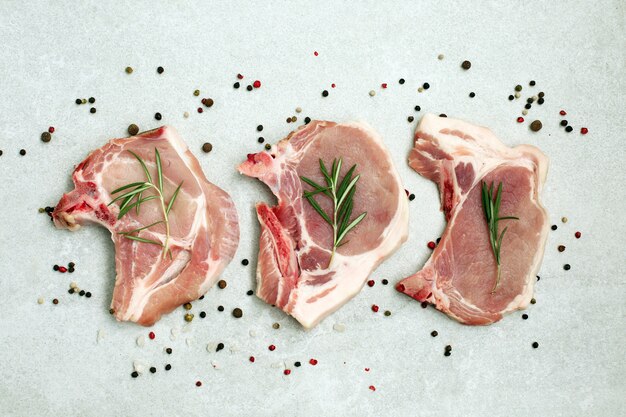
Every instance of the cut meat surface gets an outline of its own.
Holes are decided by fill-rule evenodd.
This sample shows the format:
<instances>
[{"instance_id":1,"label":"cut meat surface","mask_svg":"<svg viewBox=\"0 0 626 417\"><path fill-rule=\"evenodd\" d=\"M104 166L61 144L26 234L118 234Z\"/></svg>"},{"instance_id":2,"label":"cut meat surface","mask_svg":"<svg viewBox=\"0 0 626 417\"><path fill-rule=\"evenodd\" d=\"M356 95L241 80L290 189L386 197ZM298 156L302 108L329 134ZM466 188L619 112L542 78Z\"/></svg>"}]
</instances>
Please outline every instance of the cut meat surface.
<instances>
[{"instance_id":1,"label":"cut meat surface","mask_svg":"<svg viewBox=\"0 0 626 417\"><path fill-rule=\"evenodd\" d=\"M307 329L314 326L353 297L360 291L371 272L406 240L408 229L408 211L407 198L391 159L379 136L369 127L360 123L339 124L323 121L313 121L294 132L274 146L271 151L248 155L248 159L239 166L240 173L262 180L278 198L278 206L271 207L264 203L258 203L256 207L261 229L257 273L257 295L266 302L280 308L295 318ZM344 244L338 248L330 264L333 242L333 229L302 195L306 189L299 177L306 177L321 185L325 183L320 168L320 159L330 167L334 158L342 158L343 163L340 178L356 163L356 174L360 174L353 200L355 216L366 211L366 216L347 236ZM326 213L333 213L331 199L320 195L316 200Z\"/></svg>"},{"instance_id":2,"label":"cut meat surface","mask_svg":"<svg viewBox=\"0 0 626 417\"><path fill-rule=\"evenodd\" d=\"M512 148L506 146L488 129L450 118L442 118L429 114L424 116L417 128L414 146L409 156L409 165L419 173L437 184L439 188L442 210L448 223L440 242L422 270L400 282L397 289L419 301L428 301L459 322L472 325L486 325L500 320L505 313L525 308L531 299L536 275L542 261L548 230L548 217L538 198L547 175L548 161L544 154L535 147L523 145ZM497 275L497 266L492 249L481 196L483 181L488 185L502 183L502 197L499 217L516 216L520 220L503 220L499 222L499 232L508 226L501 248L501 279L493 293Z\"/></svg>"},{"instance_id":3,"label":"cut meat surface","mask_svg":"<svg viewBox=\"0 0 626 417\"><path fill-rule=\"evenodd\" d=\"M165 126L133 137L112 140L92 153L76 167L73 174L74 190L63 195L52 214L55 226L73 231L88 223L97 223L111 231L116 253L116 278L111 307L119 321L132 321L147 326L154 324L164 314L187 302L193 301L208 291L222 271L234 256L239 241L239 231L236 209L228 194L207 180L198 162L173 128ZM161 246L129 239L120 234L164 219L159 199L143 202L138 213L134 208L118 220L121 202L108 205L115 198L110 192L129 183L146 181L146 177L139 162L129 150L143 158L153 178L157 178L155 160L155 147L159 151L162 163L163 179L163 192L167 203L180 183L181 188L168 216L170 227L169 245L171 256L163 256ZM165 225L158 224L139 232L139 237L163 243L166 236ZM156 194L150 190L144 193L144 197Z\"/></svg>"}]
</instances>

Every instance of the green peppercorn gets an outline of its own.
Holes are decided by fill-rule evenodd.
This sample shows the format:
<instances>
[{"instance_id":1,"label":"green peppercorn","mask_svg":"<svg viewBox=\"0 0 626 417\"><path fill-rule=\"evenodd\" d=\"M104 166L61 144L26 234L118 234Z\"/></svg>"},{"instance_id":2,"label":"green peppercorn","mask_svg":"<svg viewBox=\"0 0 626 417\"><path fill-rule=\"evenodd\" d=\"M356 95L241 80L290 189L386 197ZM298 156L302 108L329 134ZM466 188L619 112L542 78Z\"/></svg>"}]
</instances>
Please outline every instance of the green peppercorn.
<instances>
[{"instance_id":1,"label":"green peppercorn","mask_svg":"<svg viewBox=\"0 0 626 417\"><path fill-rule=\"evenodd\" d=\"M190 313L186 313L188 314L185 314L184 318L186 322L191 322L193 320L194 316L194 315Z\"/></svg>"}]
</instances>

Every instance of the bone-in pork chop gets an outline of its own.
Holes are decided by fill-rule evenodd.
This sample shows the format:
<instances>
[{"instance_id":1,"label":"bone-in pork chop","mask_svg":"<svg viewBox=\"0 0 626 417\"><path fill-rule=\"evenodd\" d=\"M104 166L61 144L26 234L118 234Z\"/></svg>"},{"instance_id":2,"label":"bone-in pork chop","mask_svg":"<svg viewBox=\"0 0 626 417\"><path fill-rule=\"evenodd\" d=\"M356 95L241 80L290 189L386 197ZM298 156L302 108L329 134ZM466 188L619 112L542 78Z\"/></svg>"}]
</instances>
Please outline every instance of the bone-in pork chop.
<instances>
[{"instance_id":1,"label":"bone-in pork chop","mask_svg":"<svg viewBox=\"0 0 626 417\"><path fill-rule=\"evenodd\" d=\"M154 324L164 314L187 302L193 301L208 291L235 253L240 238L236 209L228 194L207 180L198 162L173 128L165 126L136 136L112 140L102 147L95 150L75 168L73 175L75 189L62 197L52 214L55 226L75 231L83 224L96 223L110 229L115 246L117 273L111 306L117 320L133 321L146 326ZM145 162L148 172L155 182L157 177L155 148L160 156L163 182L162 189L166 205L173 197L177 186L182 185L168 214L169 234L163 222L132 234L145 242L130 238L122 233L151 225L164 219L163 210L159 199L155 198L147 201L118 218L123 200L110 204L118 194L111 193L126 184L146 181L146 175L135 154ZM142 193L142 199L157 195L153 188ZM169 248L165 253L162 246Z\"/></svg>"},{"instance_id":2,"label":"bone-in pork chop","mask_svg":"<svg viewBox=\"0 0 626 417\"><path fill-rule=\"evenodd\" d=\"M544 154L535 147L524 145L508 148L488 129L450 118L443 118L428 114L424 116L417 128L414 146L409 156L409 165L419 173L437 184L440 192L441 206L448 223L440 242L423 268L397 285L398 290L418 300L432 303L439 309L460 322L473 325L493 323L501 319L504 314L527 306L532 297L535 277L542 261L548 229L548 215L538 199L547 173L548 161ZM488 228L483 200L483 186L496 192L501 183L501 199L498 217L518 217L499 221L498 236L507 228L501 240L500 253L500 279Z\"/></svg>"},{"instance_id":3,"label":"bone-in pork chop","mask_svg":"<svg viewBox=\"0 0 626 417\"><path fill-rule=\"evenodd\" d=\"M313 121L294 132L274 146L271 151L248 155L248 159L238 167L240 172L263 181L277 197L278 205L272 207L260 202L256 207L261 228L257 272L257 295L266 302L280 308L295 318L306 328L312 327L356 295L361 289L371 272L406 240L408 225L408 208L406 195L388 152L378 135L366 125L357 123L341 124L322 121ZM343 160L338 179L347 177L351 167L355 165L354 175L360 175L353 194L350 220L357 219L362 213L366 213L358 225L351 229L333 255L334 229L302 194L313 190L301 178L306 178L318 184L325 184L325 178L321 171L320 160L330 171L333 160ZM325 213L333 213L333 202L329 195L319 194L313 197Z\"/></svg>"}]
</instances>

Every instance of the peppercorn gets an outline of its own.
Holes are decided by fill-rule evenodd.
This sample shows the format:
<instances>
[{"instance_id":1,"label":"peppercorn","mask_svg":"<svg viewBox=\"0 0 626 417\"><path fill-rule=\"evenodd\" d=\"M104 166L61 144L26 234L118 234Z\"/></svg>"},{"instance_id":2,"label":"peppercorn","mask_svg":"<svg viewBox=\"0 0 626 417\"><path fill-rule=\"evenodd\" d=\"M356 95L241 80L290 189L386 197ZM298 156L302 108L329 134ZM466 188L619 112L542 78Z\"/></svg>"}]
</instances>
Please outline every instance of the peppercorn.
<instances>
[{"instance_id":1,"label":"peppercorn","mask_svg":"<svg viewBox=\"0 0 626 417\"><path fill-rule=\"evenodd\" d=\"M111 315L115 314L115 310L112 308L109 309L109 314Z\"/></svg>"},{"instance_id":2,"label":"peppercorn","mask_svg":"<svg viewBox=\"0 0 626 417\"><path fill-rule=\"evenodd\" d=\"M462 62L461 67L465 70L469 70L471 67L471 62L467 60L466 60Z\"/></svg>"},{"instance_id":3,"label":"peppercorn","mask_svg":"<svg viewBox=\"0 0 626 417\"><path fill-rule=\"evenodd\" d=\"M528 319L528 315L526 314L522 314L522 318L523 320L527 320Z\"/></svg>"},{"instance_id":4,"label":"peppercorn","mask_svg":"<svg viewBox=\"0 0 626 417\"><path fill-rule=\"evenodd\" d=\"M264 148L267 150L271 150L271 144L267 143L269 144L265 144Z\"/></svg>"},{"instance_id":5,"label":"peppercorn","mask_svg":"<svg viewBox=\"0 0 626 417\"><path fill-rule=\"evenodd\" d=\"M88 100L88 102L92 104L95 103L96 99L94 97L90 97Z\"/></svg>"},{"instance_id":6,"label":"peppercorn","mask_svg":"<svg viewBox=\"0 0 626 417\"><path fill-rule=\"evenodd\" d=\"M200 92L200 90L196 89L195 91L194 89L193 95L195 96L199 96Z\"/></svg>"},{"instance_id":7,"label":"peppercorn","mask_svg":"<svg viewBox=\"0 0 626 417\"><path fill-rule=\"evenodd\" d=\"M59 270L59 266L55 264L53 267L54 272L55 271L58 271Z\"/></svg>"},{"instance_id":8,"label":"peppercorn","mask_svg":"<svg viewBox=\"0 0 626 417\"><path fill-rule=\"evenodd\" d=\"M84 296L85 295L85 291L84 290L80 290L79 294L80 296Z\"/></svg>"},{"instance_id":9,"label":"peppercorn","mask_svg":"<svg viewBox=\"0 0 626 417\"><path fill-rule=\"evenodd\" d=\"M51 134L50 133L46 131L41 134L41 140L45 143L46 143L50 142L51 138Z\"/></svg>"},{"instance_id":10,"label":"peppercorn","mask_svg":"<svg viewBox=\"0 0 626 417\"><path fill-rule=\"evenodd\" d=\"M127 74L131 74L133 72L133 68L129 66L128 65L125 69L125 71Z\"/></svg>"},{"instance_id":11,"label":"peppercorn","mask_svg":"<svg viewBox=\"0 0 626 417\"><path fill-rule=\"evenodd\" d=\"M241 262L243 266L247 266L249 263L248 259L243 259Z\"/></svg>"},{"instance_id":12,"label":"peppercorn","mask_svg":"<svg viewBox=\"0 0 626 417\"><path fill-rule=\"evenodd\" d=\"M299 367L301 366L301 362L300 361L296 361L294 364L295 367Z\"/></svg>"},{"instance_id":13,"label":"peppercorn","mask_svg":"<svg viewBox=\"0 0 626 417\"><path fill-rule=\"evenodd\" d=\"M270 351L274 351L276 348L276 346L274 345L269 345L268 348Z\"/></svg>"},{"instance_id":14,"label":"peppercorn","mask_svg":"<svg viewBox=\"0 0 626 417\"><path fill-rule=\"evenodd\" d=\"M413 116L409 116L407 119L409 123L410 123L414 121L414 117Z\"/></svg>"},{"instance_id":15,"label":"peppercorn","mask_svg":"<svg viewBox=\"0 0 626 417\"><path fill-rule=\"evenodd\" d=\"M236 318L241 318L243 315L243 313L241 309L239 308L235 308L234 310L233 308L232 315Z\"/></svg>"},{"instance_id":16,"label":"peppercorn","mask_svg":"<svg viewBox=\"0 0 626 417\"><path fill-rule=\"evenodd\" d=\"M418 112L421 111L421 107L418 105L417 104L414 108L414 110Z\"/></svg>"},{"instance_id":17,"label":"peppercorn","mask_svg":"<svg viewBox=\"0 0 626 417\"><path fill-rule=\"evenodd\" d=\"M399 80L399 84L403 85L405 82L406 81L402 78L400 79Z\"/></svg>"},{"instance_id":18,"label":"peppercorn","mask_svg":"<svg viewBox=\"0 0 626 417\"><path fill-rule=\"evenodd\" d=\"M166 347L166 353L168 354L172 354L172 348L168 347L167 349Z\"/></svg>"},{"instance_id":19,"label":"peppercorn","mask_svg":"<svg viewBox=\"0 0 626 417\"><path fill-rule=\"evenodd\" d=\"M427 308L429 304L427 301L422 301L424 302L420 302L422 303L420 304L422 308Z\"/></svg>"},{"instance_id":20,"label":"peppercorn","mask_svg":"<svg viewBox=\"0 0 626 417\"><path fill-rule=\"evenodd\" d=\"M515 90L517 92L523 91L522 90L522 86L520 85L516 85Z\"/></svg>"},{"instance_id":21,"label":"peppercorn","mask_svg":"<svg viewBox=\"0 0 626 417\"><path fill-rule=\"evenodd\" d=\"M445 347L445 351L451 351L452 349L451 345L446 345Z\"/></svg>"},{"instance_id":22,"label":"peppercorn","mask_svg":"<svg viewBox=\"0 0 626 417\"><path fill-rule=\"evenodd\" d=\"M571 268L570 264L566 264L562 267L565 268L563 269L567 271L571 269Z\"/></svg>"},{"instance_id":23,"label":"peppercorn","mask_svg":"<svg viewBox=\"0 0 626 417\"><path fill-rule=\"evenodd\" d=\"M527 103L525 106L525 109L531 109L532 106L530 106L532 105Z\"/></svg>"},{"instance_id":24,"label":"peppercorn","mask_svg":"<svg viewBox=\"0 0 626 417\"><path fill-rule=\"evenodd\" d=\"M323 97L327 97L329 94L330 93L326 90L323 90L322 95Z\"/></svg>"},{"instance_id":25,"label":"peppercorn","mask_svg":"<svg viewBox=\"0 0 626 417\"><path fill-rule=\"evenodd\" d=\"M509 101L513 101L515 97L513 95L509 95L508 97Z\"/></svg>"},{"instance_id":26,"label":"peppercorn","mask_svg":"<svg viewBox=\"0 0 626 417\"><path fill-rule=\"evenodd\" d=\"M438 115L440 116L438 117L447 118L447 115L443 113L442 113Z\"/></svg>"},{"instance_id":27,"label":"peppercorn","mask_svg":"<svg viewBox=\"0 0 626 417\"><path fill-rule=\"evenodd\" d=\"M290 375L291 371L290 369L286 369L283 371L284 375Z\"/></svg>"},{"instance_id":28,"label":"peppercorn","mask_svg":"<svg viewBox=\"0 0 626 417\"><path fill-rule=\"evenodd\" d=\"M76 291L72 288L70 288L68 291L69 294L72 294Z\"/></svg>"},{"instance_id":29,"label":"peppercorn","mask_svg":"<svg viewBox=\"0 0 626 417\"><path fill-rule=\"evenodd\" d=\"M95 107L91 107L90 109L90 113L93 114L95 114L97 110L96 109Z\"/></svg>"},{"instance_id":30,"label":"peppercorn","mask_svg":"<svg viewBox=\"0 0 626 417\"><path fill-rule=\"evenodd\" d=\"M240 88L240 83L238 82L236 82L233 84L233 88L236 89Z\"/></svg>"},{"instance_id":31,"label":"peppercorn","mask_svg":"<svg viewBox=\"0 0 626 417\"><path fill-rule=\"evenodd\" d=\"M534 298L532 298L530 302L530 303L534 305L535 303L536 305L536 299Z\"/></svg>"},{"instance_id":32,"label":"peppercorn","mask_svg":"<svg viewBox=\"0 0 626 417\"><path fill-rule=\"evenodd\" d=\"M201 387L202 386L202 382L200 381L196 381L195 385L198 387Z\"/></svg>"},{"instance_id":33,"label":"peppercorn","mask_svg":"<svg viewBox=\"0 0 626 417\"><path fill-rule=\"evenodd\" d=\"M133 378L137 378L138 377L138 373L137 371L133 371L131 374L132 379Z\"/></svg>"},{"instance_id":34,"label":"peppercorn","mask_svg":"<svg viewBox=\"0 0 626 417\"><path fill-rule=\"evenodd\" d=\"M542 129L542 122L539 120L534 120L530 125L530 129L534 132L536 132Z\"/></svg>"},{"instance_id":35,"label":"peppercorn","mask_svg":"<svg viewBox=\"0 0 626 417\"><path fill-rule=\"evenodd\" d=\"M192 306L192 304L188 302L183 305L183 306L185 310L191 310Z\"/></svg>"},{"instance_id":36,"label":"peppercorn","mask_svg":"<svg viewBox=\"0 0 626 417\"><path fill-rule=\"evenodd\" d=\"M68 270L69 273L73 273L75 270L75 268L73 267L69 267Z\"/></svg>"},{"instance_id":37,"label":"peppercorn","mask_svg":"<svg viewBox=\"0 0 626 417\"><path fill-rule=\"evenodd\" d=\"M165 366L165 370L167 371L171 370L171 366L170 364L166 364Z\"/></svg>"},{"instance_id":38,"label":"peppercorn","mask_svg":"<svg viewBox=\"0 0 626 417\"><path fill-rule=\"evenodd\" d=\"M210 98L206 99L204 99L203 103L205 106L210 108L214 104L214 100Z\"/></svg>"},{"instance_id":39,"label":"peppercorn","mask_svg":"<svg viewBox=\"0 0 626 417\"><path fill-rule=\"evenodd\" d=\"M258 143L264 143L265 140L264 137L260 137L257 139Z\"/></svg>"},{"instance_id":40,"label":"peppercorn","mask_svg":"<svg viewBox=\"0 0 626 417\"><path fill-rule=\"evenodd\" d=\"M157 369L156 371L156 367L150 367L150 372L154 374L155 372L156 374Z\"/></svg>"},{"instance_id":41,"label":"peppercorn","mask_svg":"<svg viewBox=\"0 0 626 417\"><path fill-rule=\"evenodd\" d=\"M156 114L155 112L154 118L157 120L161 120L162 118L162 117L161 113L157 112Z\"/></svg>"},{"instance_id":42,"label":"peppercorn","mask_svg":"<svg viewBox=\"0 0 626 417\"><path fill-rule=\"evenodd\" d=\"M560 125L562 126L566 126L568 125L568 121L564 119L565 120L561 120Z\"/></svg>"},{"instance_id":43,"label":"peppercorn","mask_svg":"<svg viewBox=\"0 0 626 417\"><path fill-rule=\"evenodd\" d=\"M535 86L535 84L536 84L534 80L531 80L529 83L530 86Z\"/></svg>"},{"instance_id":44,"label":"peppercorn","mask_svg":"<svg viewBox=\"0 0 626 417\"><path fill-rule=\"evenodd\" d=\"M249 296L252 296L254 292L252 291L254 290L248 290L246 294Z\"/></svg>"},{"instance_id":45,"label":"peppercorn","mask_svg":"<svg viewBox=\"0 0 626 417\"><path fill-rule=\"evenodd\" d=\"M586 135L588 132L588 128L584 127L583 126L580 130L580 132L582 135Z\"/></svg>"},{"instance_id":46,"label":"peppercorn","mask_svg":"<svg viewBox=\"0 0 626 417\"><path fill-rule=\"evenodd\" d=\"M193 314L189 313L188 313L184 315L184 320L187 322L191 322L193 320L194 316Z\"/></svg>"},{"instance_id":47,"label":"peppercorn","mask_svg":"<svg viewBox=\"0 0 626 417\"><path fill-rule=\"evenodd\" d=\"M370 90L369 93L370 96L372 97L376 95L376 92L374 90Z\"/></svg>"},{"instance_id":48,"label":"peppercorn","mask_svg":"<svg viewBox=\"0 0 626 417\"><path fill-rule=\"evenodd\" d=\"M470 92L469 95L470 98L474 98L475 97L475 93L474 92Z\"/></svg>"},{"instance_id":49,"label":"peppercorn","mask_svg":"<svg viewBox=\"0 0 626 417\"><path fill-rule=\"evenodd\" d=\"M218 343L217 347L216 348L216 352L218 352L224 349L224 344L222 343Z\"/></svg>"},{"instance_id":50,"label":"peppercorn","mask_svg":"<svg viewBox=\"0 0 626 417\"><path fill-rule=\"evenodd\" d=\"M75 101L76 104L78 105L82 104L82 100L79 98L78 97Z\"/></svg>"},{"instance_id":51,"label":"peppercorn","mask_svg":"<svg viewBox=\"0 0 626 417\"><path fill-rule=\"evenodd\" d=\"M204 318L206 317L206 313L205 311L201 311L199 314L200 318Z\"/></svg>"},{"instance_id":52,"label":"peppercorn","mask_svg":"<svg viewBox=\"0 0 626 417\"><path fill-rule=\"evenodd\" d=\"M71 268L75 267L75 263L73 262L69 262L68 265L69 268Z\"/></svg>"},{"instance_id":53,"label":"peppercorn","mask_svg":"<svg viewBox=\"0 0 626 417\"><path fill-rule=\"evenodd\" d=\"M559 245L558 247L558 251L560 252L564 252L566 248L564 245Z\"/></svg>"},{"instance_id":54,"label":"peppercorn","mask_svg":"<svg viewBox=\"0 0 626 417\"><path fill-rule=\"evenodd\" d=\"M52 302L53 302L53 304L57 305L59 302L59 300L55 298L54 298Z\"/></svg>"},{"instance_id":55,"label":"peppercorn","mask_svg":"<svg viewBox=\"0 0 626 417\"><path fill-rule=\"evenodd\" d=\"M581 237L581 232L577 231L576 233L575 231L575 238L578 239Z\"/></svg>"},{"instance_id":56,"label":"peppercorn","mask_svg":"<svg viewBox=\"0 0 626 417\"><path fill-rule=\"evenodd\" d=\"M81 98L81 104L86 104L87 102L87 100L83 98L82 100Z\"/></svg>"},{"instance_id":57,"label":"peppercorn","mask_svg":"<svg viewBox=\"0 0 626 417\"><path fill-rule=\"evenodd\" d=\"M387 285L388 284L388 280L386 279L384 279L380 282L384 285Z\"/></svg>"},{"instance_id":58,"label":"peppercorn","mask_svg":"<svg viewBox=\"0 0 626 417\"><path fill-rule=\"evenodd\" d=\"M85 295L87 298L91 298L92 295L91 292L86 292Z\"/></svg>"},{"instance_id":59,"label":"peppercorn","mask_svg":"<svg viewBox=\"0 0 626 417\"><path fill-rule=\"evenodd\" d=\"M252 85L247 85L246 90L248 91L252 91L253 89Z\"/></svg>"},{"instance_id":60,"label":"peppercorn","mask_svg":"<svg viewBox=\"0 0 626 417\"><path fill-rule=\"evenodd\" d=\"M423 85L423 89L427 90L428 89L430 88L430 84L428 83L424 83Z\"/></svg>"},{"instance_id":61,"label":"peppercorn","mask_svg":"<svg viewBox=\"0 0 626 417\"><path fill-rule=\"evenodd\" d=\"M275 329L279 329L280 328L280 324L276 322L277 323L275 323L271 326Z\"/></svg>"},{"instance_id":62,"label":"peppercorn","mask_svg":"<svg viewBox=\"0 0 626 417\"><path fill-rule=\"evenodd\" d=\"M128 133L132 136L136 135L139 131L139 127L135 124L130 124L128 127Z\"/></svg>"},{"instance_id":63,"label":"peppercorn","mask_svg":"<svg viewBox=\"0 0 626 417\"><path fill-rule=\"evenodd\" d=\"M207 153L211 152L213 147L211 143L205 142L202 147L203 152Z\"/></svg>"},{"instance_id":64,"label":"peppercorn","mask_svg":"<svg viewBox=\"0 0 626 417\"><path fill-rule=\"evenodd\" d=\"M415 198L415 196L412 192L408 197L409 201L413 201Z\"/></svg>"},{"instance_id":65,"label":"peppercorn","mask_svg":"<svg viewBox=\"0 0 626 417\"><path fill-rule=\"evenodd\" d=\"M386 316L390 316L391 315L391 311L387 310L384 312L385 317Z\"/></svg>"},{"instance_id":66,"label":"peppercorn","mask_svg":"<svg viewBox=\"0 0 626 417\"><path fill-rule=\"evenodd\" d=\"M310 117L305 117L304 122L305 120L305 124L311 123L309 122L311 121Z\"/></svg>"},{"instance_id":67,"label":"peppercorn","mask_svg":"<svg viewBox=\"0 0 626 417\"><path fill-rule=\"evenodd\" d=\"M228 283L224 280L219 280L218 282L218 286L221 290L222 289L226 288L227 284Z\"/></svg>"},{"instance_id":68,"label":"peppercorn","mask_svg":"<svg viewBox=\"0 0 626 417\"><path fill-rule=\"evenodd\" d=\"M567 126L565 129L566 133L567 131L568 133L573 131L573 127L571 126Z\"/></svg>"},{"instance_id":69,"label":"peppercorn","mask_svg":"<svg viewBox=\"0 0 626 417\"><path fill-rule=\"evenodd\" d=\"M157 71L160 75L161 74L164 72L164 68L161 66L160 65L157 69Z\"/></svg>"},{"instance_id":70,"label":"peppercorn","mask_svg":"<svg viewBox=\"0 0 626 417\"><path fill-rule=\"evenodd\" d=\"M431 332L431 336L433 337L437 337L438 336L438 332L435 330Z\"/></svg>"},{"instance_id":71,"label":"peppercorn","mask_svg":"<svg viewBox=\"0 0 626 417\"><path fill-rule=\"evenodd\" d=\"M291 117L287 117L289 118L286 118L286 122L289 123L293 122L292 121Z\"/></svg>"},{"instance_id":72,"label":"peppercorn","mask_svg":"<svg viewBox=\"0 0 626 417\"><path fill-rule=\"evenodd\" d=\"M551 230L555 231L556 229L557 231L558 226L556 225L552 225L551 228Z\"/></svg>"},{"instance_id":73,"label":"peppercorn","mask_svg":"<svg viewBox=\"0 0 626 417\"><path fill-rule=\"evenodd\" d=\"M26 155L26 151L25 149L21 149L19 152L19 153L21 156L25 156Z\"/></svg>"},{"instance_id":74,"label":"peppercorn","mask_svg":"<svg viewBox=\"0 0 626 417\"><path fill-rule=\"evenodd\" d=\"M544 99L543 98L539 98L537 101L538 104L541 105L544 103Z\"/></svg>"},{"instance_id":75,"label":"peppercorn","mask_svg":"<svg viewBox=\"0 0 626 417\"><path fill-rule=\"evenodd\" d=\"M256 130L260 132L263 131L264 128L263 125L258 125L256 129Z\"/></svg>"},{"instance_id":76,"label":"peppercorn","mask_svg":"<svg viewBox=\"0 0 626 417\"><path fill-rule=\"evenodd\" d=\"M532 345L532 347L536 349L536 347L537 349L539 345L538 342L533 342Z\"/></svg>"}]
</instances>

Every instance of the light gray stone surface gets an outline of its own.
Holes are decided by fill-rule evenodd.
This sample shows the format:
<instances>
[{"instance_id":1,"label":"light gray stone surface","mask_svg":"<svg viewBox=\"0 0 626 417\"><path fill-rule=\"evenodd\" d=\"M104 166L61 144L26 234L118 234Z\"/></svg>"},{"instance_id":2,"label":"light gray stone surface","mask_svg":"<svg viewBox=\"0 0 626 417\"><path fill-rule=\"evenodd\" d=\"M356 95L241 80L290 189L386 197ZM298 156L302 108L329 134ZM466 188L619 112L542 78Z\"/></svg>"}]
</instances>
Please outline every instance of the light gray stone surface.
<instances>
[{"instance_id":1,"label":"light gray stone surface","mask_svg":"<svg viewBox=\"0 0 626 417\"><path fill-rule=\"evenodd\" d=\"M425 1L309 2L174 1L0 2L0 194L3 206L0 212L0 416L256 415L279 416L621 416L626 415L624 213L624 149L625 7L620 0L606 1ZM410 205L410 240L371 276L378 282L308 333L294 321L244 292L253 287L258 231L253 202L272 199L261 184L242 177L233 169L248 153L261 149L255 127L262 122L264 138L273 143L295 128L284 121L300 106L304 111L297 115L339 121L366 120L384 136L407 188L418 196ZM147 338L148 329L114 321L107 312L115 276L113 247L106 231L92 226L75 233L55 230L37 208L54 204L70 186L71 167L110 138L124 136L127 125L136 122L143 131L160 125L152 117L157 110L164 115L162 122L175 126L200 160L209 179L231 193L239 210L242 234L237 257L224 273L228 288L212 290L192 308L197 318L186 326L181 308L154 325L156 340ZM410 170L405 162L415 124L406 122L414 106L489 126L508 144L530 143L539 146L552 160L542 200L559 230L550 233L530 318L523 322L520 311L489 327L464 327L379 283L385 277L393 283L417 270L430 255L425 243L439 236L444 226L435 186ZM523 93L546 91L546 104L533 107L527 119L541 118L545 128L535 135L515 120L523 108L523 99L512 103L506 99L519 82ZM242 85L259 78L264 86L251 93L231 88L238 72L246 75ZM197 115L196 87L216 101L214 107ZM71 280L94 294L91 299L66 294ZM91 116L88 105L75 106L74 99L95 96L98 112ZM53 273L52 264L77 263L74 275ZM156 366L159 372L130 379L134 366ZM562 107L576 130L568 135L558 124ZM39 134L52 124L57 130L50 144L41 143ZM208 156L199 150L206 140L215 146ZM237 321L229 313L237 305L245 315ZM469 72L459 68L464 58L473 61ZM425 81L433 87L420 95L416 89ZM442 356L445 344L454 346L451 358ZM586 137L577 132L583 124L591 130ZM225 350L206 352L221 341ZM369 310L374 302L382 308L377 315ZM130 77L123 70L128 64L136 70ZM239 263L244 257L254 261L246 268ZM171 357L162 351L167 345L175 350ZM568 246L563 254L556 250L558 243ZM307 363L313 357L320 361L315 368ZM197 317L200 310L207 310L207 319Z\"/></svg>"}]
</instances>

